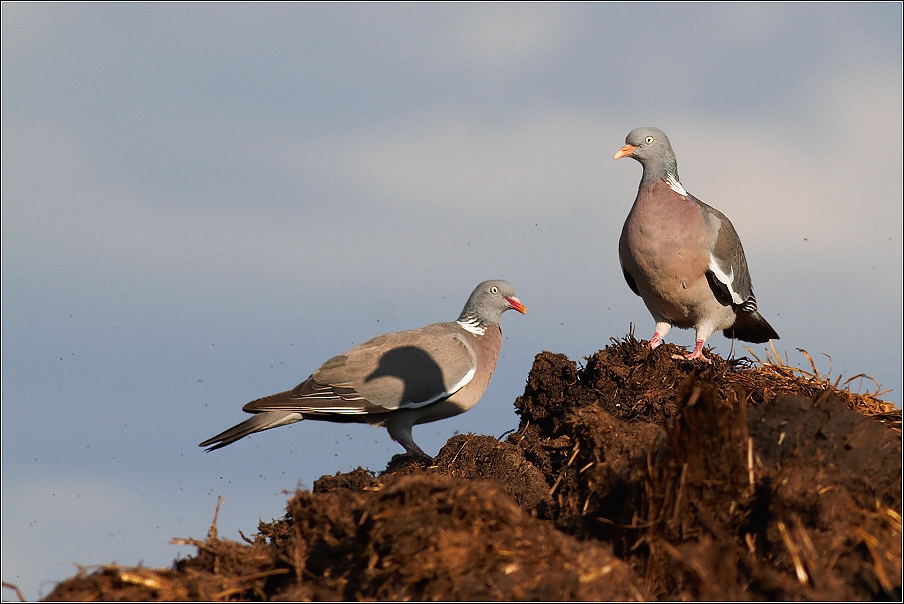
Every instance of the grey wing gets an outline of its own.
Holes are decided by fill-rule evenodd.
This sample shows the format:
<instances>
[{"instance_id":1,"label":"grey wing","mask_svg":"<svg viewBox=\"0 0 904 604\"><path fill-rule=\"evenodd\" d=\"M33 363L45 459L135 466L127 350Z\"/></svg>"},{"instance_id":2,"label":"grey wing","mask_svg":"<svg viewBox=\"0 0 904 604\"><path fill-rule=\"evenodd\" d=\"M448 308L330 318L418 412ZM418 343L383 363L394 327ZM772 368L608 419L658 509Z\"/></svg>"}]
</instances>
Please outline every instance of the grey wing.
<instances>
[{"instance_id":1,"label":"grey wing","mask_svg":"<svg viewBox=\"0 0 904 604\"><path fill-rule=\"evenodd\" d=\"M245 404L243 410L250 413L258 413L272 411L281 411L305 414L358 415L384 411L368 401L347 382L324 383L316 379L316 373L291 390L258 399ZM344 354L329 360L327 364L344 363Z\"/></svg>"},{"instance_id":2,"label":"grey wing","mask_svg":"<svg viewBox=\"0 0 904 604\"><path fill-rule=\"evenodd\" d=\"M476 371L477 356L455 324L440 323L409 331L392 333L372 340L374 346L356 350L349 356L348 371L355 387L366 399L388 410L421 407L447 398L470 382Z\"/></svg>"},{"instance_id":3,"label":"grey wing","mask_svg":"<svg viewBox=\"0 0 904 604\"><path fill-rule=\"evenodd\" d=\"M451 329L437 324L420 329L379 336L327 361L314 374L291 391L252 401L243 408L246 412L275 411L291 411L307 414L361 415L387 412L404 408L415 408L445 399L470 381L475 372L475 357L465 342Z\"/></svg>"},{"instance_id":4,"label":"grey wing","mask_svg":"<svg viewBox=\"0 0 904 604\"><path fill-rule=\"evenodd\" d=\"M710 238L707 242L710 250L710 260L706 276L715 295L723 304L737 306L746 311L756 310L756 301L753 293L749 271L744 251L739 237L729 219L719 211L693 197L692 198L701 208L705 222L709 227Z\"/></svg>"},{"instance_id":5,"label":"grey wing","mask_svg":"<svg viewBox=\"0 0 904 604\"><path fill-rule=\"evenodd\" d=\"M625 261L626 257L630 256L626 239L625 229L627 228L627 222L626 222L619 240L619 246L618 250L619 254L619 259L623 274L625 280L632 292L639 296L641 295L635 279L629 272L625 266Z\"/></svg>"}]
</instances>

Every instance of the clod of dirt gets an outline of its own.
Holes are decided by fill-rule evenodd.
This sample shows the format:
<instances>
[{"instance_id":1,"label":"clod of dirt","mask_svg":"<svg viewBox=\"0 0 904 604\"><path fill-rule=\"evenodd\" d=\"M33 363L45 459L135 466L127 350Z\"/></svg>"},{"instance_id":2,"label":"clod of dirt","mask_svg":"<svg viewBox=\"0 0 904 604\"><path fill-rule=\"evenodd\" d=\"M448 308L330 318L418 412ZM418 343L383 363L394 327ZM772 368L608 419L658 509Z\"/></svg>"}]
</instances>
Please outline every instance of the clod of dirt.
<instances>
[{"instance_id":1,"label":"clod of dirt","mask_svg":"<svg viewBox=\"0 0 904 604\"><path fill-rule=\"evenodd\" d=\"M710 351L711 366L671 358L676 348L665 344L654 350L630 337L588 357L583 368L559 353L538 354L522 395L514 402L521 424L503 443L489 436L461 435L451 438L433 460L397 455L381 475L362 469L317 480L311 492L296 492L283 519L261 524L253 541L241 543L217 539L214 530L206 541L181 540L198 547L198 556L176 561L170 570L110 566L80 574L60 584L46 599L365 600L701 600L864 600L901 598L901 411L871 395L839 390L821 376L772 361L723 360Z\"/></svg>"},{"instance_id":2,"label":"clod of dirt","mask_svg":"<svg viewBox=\"0 0 904 604\"><path fill-rule=\"evenodd\" d=\"M343 599L410 600L483 600L560 599L601 600L645 599L646 594L638 578L603 544L576 540L529 516L495 482L419 474L408 476L386 476L366 493L340 489L321 494L298 492L287 508L296 532L296 567L302 567ZM283 594L287 598L310 597L310 592L292 593Z\"/></svg>"}]
</instances>

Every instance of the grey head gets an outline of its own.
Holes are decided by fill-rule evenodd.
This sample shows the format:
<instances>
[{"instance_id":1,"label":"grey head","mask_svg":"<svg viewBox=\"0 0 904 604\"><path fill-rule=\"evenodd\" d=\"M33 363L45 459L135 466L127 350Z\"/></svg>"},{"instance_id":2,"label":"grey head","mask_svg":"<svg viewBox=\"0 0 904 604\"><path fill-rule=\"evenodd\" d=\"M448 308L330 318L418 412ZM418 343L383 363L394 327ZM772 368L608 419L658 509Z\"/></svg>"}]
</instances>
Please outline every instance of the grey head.
<instances>
[{"instance_id":1,"label":"grey head","mask_svg":"<svg viewBox=\"0 0 904 604\"><path fill-rule=\"evenodd\" d=\"M523 314L527 311L524 306L516 297L514 288L509 282L502 280L489 280L481 283L473 290L457 321L480 330L489 324L498 325L502 314L507 310L513 309Z\"/></svg>"},{"instance_id":2,"label":"grey head","mask_svg":"<svg viewBox=\"0 0 904 604\"><path fill-rule=\"evenodd\" d=\"M619 159L623 157L632 157L643 165L643 174L642 183L671 176L678 182L677 161L669 140L664 132L654 127L640 127L631 131L626 138L626 144L615 155L613 159Z\"/></svg>"}]
</instances>

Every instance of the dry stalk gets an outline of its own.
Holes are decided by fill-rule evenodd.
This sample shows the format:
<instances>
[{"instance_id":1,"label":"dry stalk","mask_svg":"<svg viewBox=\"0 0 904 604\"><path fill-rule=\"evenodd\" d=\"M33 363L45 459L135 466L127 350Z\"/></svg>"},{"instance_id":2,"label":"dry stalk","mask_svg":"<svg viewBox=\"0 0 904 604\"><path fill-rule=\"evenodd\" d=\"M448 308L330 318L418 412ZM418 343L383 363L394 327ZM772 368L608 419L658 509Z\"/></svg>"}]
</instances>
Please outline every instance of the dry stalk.
<instances>
[{"instance_id":1,"label":"dry stalk","mask_svg":"<svg viewBox=\"0 0 904 604\"><path fill-rule=\"evenodd\" d=\"M808 582L808 576L801 559L799 547L793 540L783 521L778 521L777 526L782 539L790 553L795 569L797 578L801 585L806 586Z\"/></svg>"},{"instance_id":2,"label":"dry stalk","mask_svg":"<svg viewBox=\"0 0 904 604\"><path fill-rule=\"evenodd\" d=\"M573 453L570 458L566 465L561 469L559 475L557 479L552 487L549 492L549 496L553 495L563 479L568 468L572 465L580 450L580 445L578 442L575 446Z\"/></svg>"},{"instance_id":3,"label":"dry stalk","mask_svg":"<svg viewBox=\"0 0 904 604\"><path fill-rule=\"evenodd\" d=\"M873 564L874 572L882 588L888 592L894 587L893 583L886 571L882 558L881 544L878 539L859 526L855 531L855 535L865 544L873 560ZM890 557L886 551L886 558Z\"/></svg>"},{"instance_id":4,"label":"dry stalk","mask_svg":"<svg viewBox=\"0 0 904 604\"><path fill-rule=\"evenodd\" d=\"M753 438L748 436L748 447L747 456L748 474L749 484L752 492L755 486L755 477L753 459L754 461L753 448Z\"/></svg>"},{"instance_id":5,"label":"dry stalk","mask_svg":"<svg viewBox=\"0 0 904 604\"><path fill-rule=\"evenodd\" d=\"M9 589L14 590L15 593L20 602L25 602L26 600L20 589L14 584L3 581L2 584L3 587Z\"/></svg>"},{"instance_id":6,"label":"dry stalk","mask_svg":"<svg viewBox=\"0 0 904 604\"><path fill-rule=\"evenodd\" d=\"M218 536L217 525L219 512L224 499L222 495L218 496L218 497L214 515L211 526L210 526L207 537L211 540L217 540Z\"/></svg>"}]
</instances>

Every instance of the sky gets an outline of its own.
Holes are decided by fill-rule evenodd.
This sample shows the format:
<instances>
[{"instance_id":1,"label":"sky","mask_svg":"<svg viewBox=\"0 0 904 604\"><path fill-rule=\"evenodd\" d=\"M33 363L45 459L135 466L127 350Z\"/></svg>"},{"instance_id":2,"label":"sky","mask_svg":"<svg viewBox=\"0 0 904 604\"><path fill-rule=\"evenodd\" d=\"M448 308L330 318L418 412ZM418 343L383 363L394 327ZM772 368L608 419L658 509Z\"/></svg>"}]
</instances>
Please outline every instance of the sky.
<instances>
[{"instance_id":1,"label":"sky","mask_svg":"<svg viewBox=\"0 0 904 604\"><path fill-rule=\"evenodd\" d=\"M378 334L455 319L475 285L486 279L508 279L528 312L503 316L504 343L494 377L479 405L461 416L414 428L414 440L432 455L455 433L502 435L518 426L513 401L521 394L535 354L561 351L577 362L631 332L648 340L654 321L622 279L616 243L642 173L637 161L611 161L633 127L657 126L669 134L685 189L730 217L743 242L760 311L782 337L774 343L784 362L809 369L803 349L832 381L862 375L851 386L902 403L902 4L801 4L38 4L2 3L2 578L36 599L82 567L112 563L161 567L196 550L168 544L173 537L205 537L220 495L219 535L234 539L283 514L289 494L324 475L363 467L379 472L400 448L383 429L308 421L251 436L222 450L205 454L198 443L244 419L244 402L296 386L327 359ZM692 347L693 331L674 329L666 341ZM708 342L722 357L731 353L731 342L718 333ZM762 359L767 346L748 345Z\"/></svg>"}]
</instances>

